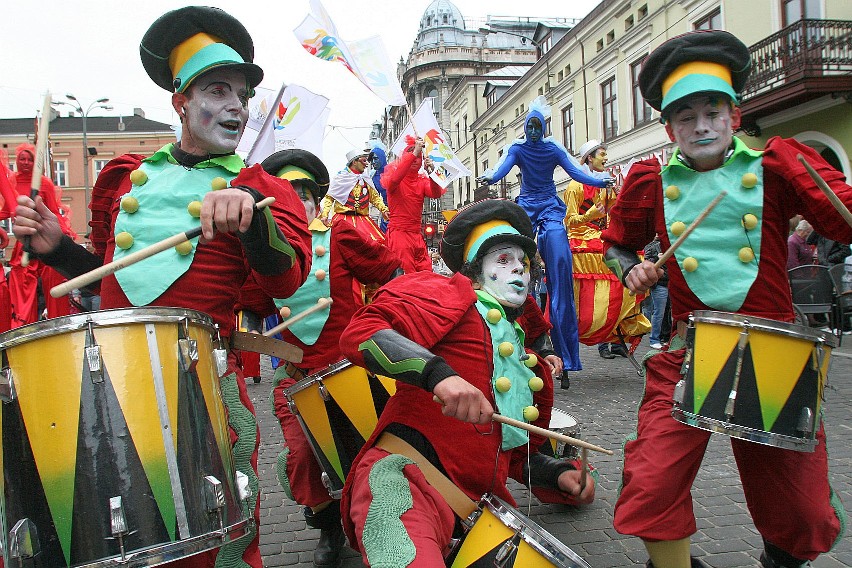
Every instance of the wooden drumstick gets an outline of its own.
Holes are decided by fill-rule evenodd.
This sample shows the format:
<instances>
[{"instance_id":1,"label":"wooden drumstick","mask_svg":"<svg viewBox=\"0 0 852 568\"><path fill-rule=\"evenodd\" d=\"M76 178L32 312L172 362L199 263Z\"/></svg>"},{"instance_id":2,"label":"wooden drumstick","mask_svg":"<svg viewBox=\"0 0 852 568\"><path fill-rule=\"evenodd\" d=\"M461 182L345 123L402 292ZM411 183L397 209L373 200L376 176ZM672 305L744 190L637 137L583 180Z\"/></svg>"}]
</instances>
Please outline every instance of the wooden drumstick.
<instances>
[{"instance_id":1,"label":"wooden drumstick","mask_svg":"<svg viewBox=\"0 0 852 568\"><path fill-rule=\"evenodd\" d=\"M75 289L84 287L120 270L147 258L178 245L183 242L199 236L203 233L200 226L185 232L179 233L143 248L120 259L101 266L91 271L71 279L50 289L50 295L55 298L66 295ZM268 197L254 204L258 211L276 202L274 197Z\"/></svg>"},{"instance_id":2,"label":"wooden drumstick","mask_svg":"<svg viewBox=\"0 0 852 568\"><path fill-rule=\"evenodd\" d=\"M852 226L852 214L842 201L838 197L825 181L806 160L802 154L798 154L797 158L805 167L809 175L835 208L849 225Z\"/></svg>"},{"instance_id":3,"label":"wooden drumstick","mask_svg":"<svg viewBox=\"0 0 852 568\"><path fill-rule=\"evenodd\" d=\"M47 92L44 99L43 107L41 117L39 124L36 154L34 157L34 166L30 189L30 198L34 201L39 194L44 170L45 155L47 151L49 126L52 98L51 93ZM25 249L21 258L21 266L27 267L30 261L30 255ZM29 237L24 236L24 245L29 245Z\"/></svg>"},{"instance_id":4,"label":"wooden drumstick","mask_svg":"<svg viewBox=\"0 0 852 568\"><path fill-rule=\"evenodd\" d=\"M492 416L492 421L516 427L527 431L571 445L595 451L609 455L613 455L612 451L575 438L571 437L520 421L504 416L495 412ZM443 401L435 394L432 399L437 403L443 405Z\"/></svg>"},{"instance_id":5,"label":"wooden drumstick","mask_svg":"<svg viewBox=\"0 0 852 568\"><path fill-rule=\"evenodd\" d=\"M330 298L319 298L318 302L314 305L286 320L280 324L270 329L263 333L264 336L270 337L283 330L302 319L315 312L325 308L331 305L334 299Z\"/></svg>"},{"instance_id":6,"label":"wooden drumstick","mask_svg":"<svg viewBox=\"0 0 852 568\"><path fill-rule=\"evenodd\" d=\"M673 244L672 244L662 253L654 264L654 268L661 268L665 263L681 245L689 235L709 214L727 194L727 191L722 190L717 197L713 199L703 211L699 215L684 231ZM629 293L632 297L636 293L631 290Z\"/></svg>"},{"instance_id":7,"label":"wooden drumstick","mask_svg":"<svg viewBox=\"0 0 852 568\"><path fill-rule=\"evenodd\" d=\"M585 448L581 448L581 463L580 486L580 493L582 493L586 486L587 482L588 458L588 450Z\"/></svg>"}]
</instances>

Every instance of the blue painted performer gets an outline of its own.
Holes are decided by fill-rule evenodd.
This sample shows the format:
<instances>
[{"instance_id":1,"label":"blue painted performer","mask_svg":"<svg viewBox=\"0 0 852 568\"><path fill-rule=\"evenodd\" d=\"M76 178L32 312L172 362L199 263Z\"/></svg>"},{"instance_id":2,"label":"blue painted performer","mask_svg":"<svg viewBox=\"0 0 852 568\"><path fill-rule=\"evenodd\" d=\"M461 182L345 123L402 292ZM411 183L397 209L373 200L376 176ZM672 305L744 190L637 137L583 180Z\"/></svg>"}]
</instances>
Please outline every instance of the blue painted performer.
<instances>
[{"instance_id":1,"label":"blue painted performer","mask_svg":"<svg viewBox=\"0 0 852 568\"><path fill-rule=\"evenodd\" d=\"M579 357L579 339L573 291L572 260L568 239L563 223L567 207L557 196L553 173L558 164L576 181L598 187L604 187L613 180L605 173L594 174L586 167L580 165L568 152L563 145L550 136L544 137L544 126L551 109L541 96L530 103L530 109L525 121L525 138L517 139L507 146L494 170L487 170L479 180L491 185L505 177L514 166L518 165L522 175L520 192L517 201L529 216L538 237L538 248L547 268L547 288L550 301L550 319L554 326L551 332L555 350L562 359L566 370L576 371L582 369Z\"/></svg>"}]
</instances>

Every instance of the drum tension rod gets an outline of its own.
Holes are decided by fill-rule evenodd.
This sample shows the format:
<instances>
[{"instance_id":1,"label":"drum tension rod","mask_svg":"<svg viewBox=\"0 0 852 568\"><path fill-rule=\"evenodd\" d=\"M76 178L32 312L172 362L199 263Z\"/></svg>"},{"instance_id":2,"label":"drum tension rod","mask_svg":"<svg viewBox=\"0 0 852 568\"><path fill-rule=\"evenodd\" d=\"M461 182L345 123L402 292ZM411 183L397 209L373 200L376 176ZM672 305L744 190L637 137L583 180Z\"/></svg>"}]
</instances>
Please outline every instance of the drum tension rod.
<instances>
[{"instance_id":1,"label":"drum tension rod","mask_svg":"<svg viewBox=\"0 0 852 568\"><path fill-rule=\"evenodd\" d=\"M88 319L87 324L86 340L84 351L90 380L95 384L104 382L104 377L100 345L98 345L94 334L92 321Z\"/></svg>"},{"instance_id":2,"label":"drum tension rod","mask_svg":"<svg viewBox=\"0 0 852 568\"><path fill-rule=\"evenodd\" d=\"M508 540L504 543L498 551L495 557L494 564L495 568L504 568L508 566L512 566L521 542L523 533L523 529L520 529Z\"/></svg>"},{"instance_id":3,"label":"drum tension rod","mask_svg":"<svg viewBox=\"0 0 852 568\"><path fill-rule=\"evenodd\" d=\"M9 557L12 559L17 559L17 566L21 568L24 566L24 560L32 558L41 552L37 529L35 523L28 518L23 518L16 523L9 533Z\"/></svg>"},{"instance_id":4,"label":"drum tension rod","mask_svg":"<svg viewBox=\"0 0 852 568\"><path fill-rule=\"evenodd\" d=\"M221 336L219 324L214 324L216 339L217 348L213 349L213 353L219 377L222 377L227 374L228 368L228 350Z\"/></svg>"},{"instance_id":5,"label":"drum tension rod","mask_svg":"<svg viewBox=\"0 0 852 568\"><path fill-rule=\"evenodd\" d=\"M735 372L731 389L725 408L725 414L729 422L734 415L734 408L737 396L738 385L739 385L745 352L749 339L749 329L751 325L747 320L743 322L743 330L740 332L737 345L737 358Z\"/></svg>"},{"instance_id":6,"label":"drum tension rod","mask_svg":"<svg viewBox=\"0 0 852 568\"><path fill-rule=\"evenodd\" d=\"M125 536L131 534L128 528L126 515L123 506L122 496L116 496L109 499L110 518L110 522L112 537L118 540L120 552L120 559L123 563L127 559L124 540Z\"/></svg>"},{"instance_id":7,"label":"drum tension rod","mask_svg":"<svg viewBox=\"0 0 852 568\"><path fill-rule=\"evenodd\" d=\"M14 384L14 375L8 361L7 351L3 349L1 358L2 360L2 370L0 370L0 402L6 403L10 403L15 400L16 394Z\"/></svg>"},{"instance_id":8,"label":"drum tension rod","mask_svg":"<svg viewBox=\"0 0 852 568\"><path fill-rule=\"evenodd\" d=\"M208 513L216 513L218 518L219 531L223 538L226 533L224 523L223 510L225 506L225 499L224 490L221 482L214 475L205 476L205 500Z\"/></svg>"}]
</instances>

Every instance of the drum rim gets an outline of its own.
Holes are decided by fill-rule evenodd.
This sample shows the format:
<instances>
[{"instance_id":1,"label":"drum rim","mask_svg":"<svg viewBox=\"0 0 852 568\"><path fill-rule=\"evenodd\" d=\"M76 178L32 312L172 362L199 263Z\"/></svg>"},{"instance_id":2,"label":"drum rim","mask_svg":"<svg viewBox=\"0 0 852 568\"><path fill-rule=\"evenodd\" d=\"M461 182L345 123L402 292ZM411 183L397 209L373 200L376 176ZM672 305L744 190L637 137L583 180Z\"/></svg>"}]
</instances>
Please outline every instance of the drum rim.
<instances>
[{"instance_id":1,"label":"drum rim","mask_svg":"<svg viewBox=\"0 0 852 568\"><path fill-rule=\"evenodd\" d=\"M567 426L553 425L552 422L555 415L561 415L566 416L574 421L573 426L578 427L575 429L579 430L580 423L578 419L572 414L568 412L552 406L551 411L550 423L548 429L558 428L562 429L571 427L571 425Z\"/></svg>"},{"instance_id":2,"label":"drum rim","mask_svg":"<svg viewBox=\"0 0 852 568\"><path fill-rule=\"evenodd\" d=\"M530 546L545 557L549 562L560 562L568 568L591 568L587 562L563 542L544 529L540 525L500 498L493 494L486 494L480 499L479 504L480 509L484 506L511 530L516 531L522 529L521 534L522 539ZM541 541L529 538L528 533L534 533L542 537ZM526 523L522 525L517 522L520 516Z\"/></svg>"},{"instance_id":3,"label":"drum rim","mask_svg":"<svg viewBox=\"0 0 852 568\"><path fill-rule=\"evenodd\" d=\"M211 332L215 329L212 317L202 312L183 308L161 307L135 307L131 308L122 308L68 315L32 323L0 334L0 350L49 336L86 329L90 323L96 326L118 325L130 323L177 323L184 320L209 328Z\"/></svg>"},{"instance_id":4,"label":"drum rim","mask_svg":"<svg viewBox=\"0 0 852 568\"><path fill-rule=\"evenodd\" d=\"M804 437L800 438L759 430L744 426L733 424L683 410L675 403L672 413L672 418L683 424L711 432L725 434L730 437L743 439L747 441L784 449L802 452L813 452L817 444L817 439Z\"/></svg>"},{"instance_id":5,"label":"drum rim","mask_svg":"<svg viewBox=\"0 0 852 568\"><path fill-rule=\"evenodd\" d=\"M837 339L834 335L796 324L749 315L711 310L699 310L694 312L690 318L693 322L710 323L735 327L744 327L740 324L748 323L751 329L779 334L803 340L810 340L815 343L823 342L829 347L833 348L837 347Z\"/></svg>"},{"instance_id":6,"label":"drum rim","mask_svg":"<svg viewBox=\"0 0 852 568\"><path fill-rule=\"evenodd\" d=\"M354 365L349 360L344 358L324 368L319 371L304 378L283 390L283 393L288 400L295 394L326 378L334 375L343 370Z\"/></svg>"}]
</instances>

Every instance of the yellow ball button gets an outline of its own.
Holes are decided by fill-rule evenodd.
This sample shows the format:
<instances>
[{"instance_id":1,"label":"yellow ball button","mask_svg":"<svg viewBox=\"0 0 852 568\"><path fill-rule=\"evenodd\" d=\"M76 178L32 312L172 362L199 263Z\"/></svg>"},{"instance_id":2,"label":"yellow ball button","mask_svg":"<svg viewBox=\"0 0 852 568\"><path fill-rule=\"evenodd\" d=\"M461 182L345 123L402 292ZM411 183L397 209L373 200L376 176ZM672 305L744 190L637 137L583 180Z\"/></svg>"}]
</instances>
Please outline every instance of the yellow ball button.
<instances>
[{"instance_id":1,"label":"yellow ball button","mask_svg":"<svg viewBox=\"0 0 852 568\"><path fill-rule=\"evenodd\" d=\"M133 244L134 240L133 236L127 232L121 232L115 236L115 242L116 246L120 248L125 250L130 248Z\"/></svg>"},{"instance_id":2,"label":"yellow ball button","mask_svg":"<svg viewBox=\"0 0 852 568\"><path fill-rule=\"evenodd\" d=\"M523 415L524 419L528 422L532 422L538 419L539 415L538 409L534 406L528 406L523 409Z\"/></svg>"},{"instance_id":3,"label":"yellow ball button","mask_svg":"<svg viewBox=\"0 0 852 568\"><path fill-rule=\"evenodd\" d=\"M688 257L683 260L682 266L685 271L690 272L694 272L698 267L698 260L693 257Z\"/></svg>"},{"instance_id":4,"label":"yellow ball button","mask_svg":"<svg viewBox=\"0 0 852 568\"><path fill-rule=\"evenodd\" d=\"M177 253L183 256L188 255L193 249L192 243L188 241L185 241L175 246L175 249Z\"/></svg>"},{"instance_id":5,"label":"yellow ball button","mask_svg":"<svg viewBox=\"0 0 852 568\"><path fill-rule=\"evenodd\" d=\"M742 247L739 251L738 256L741 262L748 263L755 259L755 255L753 249L749 247Z\"/></svg>"},{"instance_id":6,"label":"yellow ball button","mask_svg":"<svg viewBox=\"0 0 852 568\"><path fill-rule=\"evenodd\" d=\"M751 214L747 214L742 217L741 223L745 229L750 230L755 229L758 223L758 219L755 215Z\"/></svg>"},{"instance_id":7,"label":"yellow ball button","mask_svg":"<svg viewBox=\"0 0 852 568\"><path fill-rule=\"evenodd\" d=\"M744 188L749 189L753 188L757 185L758 179L757 175L750 172L743 175L741 183Z\"/></svg>"},{"instance_id":8,"label":"yellow ball button","mask_svg":"<svg viewBox=\"0 0 852 568\"><path fill-rule=\"evenodd\" d=\"M140 186L145 184L148 180L148 176L142 169L137 169L131 172L130 177L131 183L136 186Z\"/></svg>"},{"instance_id":9,"label":"yellow ball button","mask_svg":"<svg viewBox=\"0 0 852 568\"><path fill-rule=\"evenodd\" d=\"M528 353L528 358L524 360L524 364L529 368L535 367L537 365L538 361L537 356L534 354L530 353L529 355Z\"/></svg>"},{"instance_id":10,"label":"yellow ball button","mask_svg":"<svg viewBox=\"0 0 852 568\"><path fill-rule=\"evenodd\" d=\"M680 191L678 186L674 185L669 185L665 190L665 197L670 200L677 200L680 195Z\"/></svg>"},{"instance_id":11,"label":"yellow ball button","mask_svg":"<svg viewBox=\"0 0 852 568\"><path fill-rule=\"evenodd\" d=\"M291 313L291 309L286 306L284 306L279 309L279 313L281 317L285 319L290 317Z\"/></svg>"},{"instance_id":12,"label":"yellow ball button","mask_svg":"<svg viewBox=\"0 0 852 568\"><path fill-rule=\"evenodd\" d=\"M511 388L511 381L508 377L502 376L495 380L495 387L498 392L503 393L508 392Z\"/></svg>"},{"instance_id":13,"label":"yellow ball button","mask_svg":"<svg viewBox=\"0 0 852 568\"><path fill-rule=\"evenodd\" d=\"M327 274L326 275L326 271L322 269L319 269L315 271L315 276L317 280L321 281L325 279Z\"/></svg>"},{"instance_id":14,"label":"yellow ball button","mask_svg":"<svg viewBox=\"0 0 852 568\"><path fill-rule=\"evenodd\" d=\"M211 188L214 190L220 190L228 187L228 181L221 177L217 177L212 179L211 184Z\"/></svg>"},{"instance_id":15,"label":"yellow ball button","mask_svg":"<svg viewBox=\"0 0 852 568\"><path fill-rule=\"evenodd\" d=\"M486 318L488 322L492 324L496 324L502 319L502 315L499 309L493 308L488 310L486 314Z\"/></svg>"},{"instance_id":16,"label":"yellow ball button","mask_svg":"<svg viewBox=\"0 0 852 568\"><path fill-rule=\"evenodd\" d=\"M325 255L327 251L326 250L325 246L321 245L317 245L315 248L315 253L317 257L321 257Z\"/></svg>"},{"instance_id":17,"label":"yellow ball button","mask_svg":"<svg viewBox=\"0 0 852 568\"><path fill-rule=\"evenodd\" d=\"M531 391L536 392L541 391L544 387L544 381L539 377L534 377L529 380L529 387Z\"/></svg>"},{"instance_id":18,"label":"yellow ball button","mask_svg":"<svg viewBox=\"0 0 852 568\"><path fill-rule=\"evenodd\" d=\"M501 342L498 347L498 351L499 355L503 357L507 357L513 354L515 349L514 345L509 342Z\"/></svg>"},{"instance_id":19,"label":"yellow ball button","mask_svg":"<svg viewBox=\"0 0 852 568\"><path fill-rule=\"evenodd\" d=\"M202 205L201 201L196 200L189 203L187 207L187 210L190 215L195 218L200 218L200 216Z\"/></svg>"},{"instance_id":20,"label":"yellow ball button","mask_svg":"<svg viewBox=\"0 0 852 568\"><path fill-rule=\"evenodd\" d=\"M676 236L680 236L684 232L686 228L686 224L680 221L675 221L677 222L672 223L671 227L670 227L672 234Z\"/></svg>"},{"instance_id":21,"label":"yellow ball button","mask_svg":"<svg viewBox=\"0 0 852 568\"><path fill-rule=\"evenodd\" d=\"M133 196L127 195L121 199L121 206L122 210L129 214L135 213L139 208L139 203L137 199Z\"/></svg>"}]
</instances>

